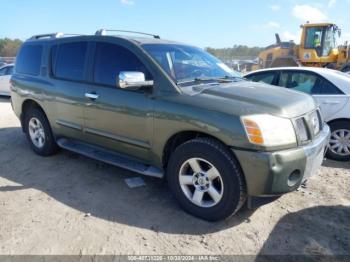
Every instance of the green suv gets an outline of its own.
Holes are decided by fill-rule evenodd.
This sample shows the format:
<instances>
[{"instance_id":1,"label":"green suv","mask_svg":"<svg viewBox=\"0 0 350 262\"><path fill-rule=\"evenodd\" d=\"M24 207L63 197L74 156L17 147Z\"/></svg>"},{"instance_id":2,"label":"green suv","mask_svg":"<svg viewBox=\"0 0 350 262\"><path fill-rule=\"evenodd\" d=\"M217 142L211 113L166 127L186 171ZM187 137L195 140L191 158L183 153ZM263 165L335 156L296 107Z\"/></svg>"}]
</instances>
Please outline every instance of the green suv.
<instances>
[{"instance_id":1,"label":"green suv","mask_svg":"<svg viewBox=\"0 0 350 262\"><path fill-rule=\"evenodd\" d=\"M246 81L219 60L197 47L161 39L157 36L150 35L139 37L116 35L107 30L98 30L95 35L83 36L57 34L37 35L26 41L20 49L11 81L12 103L14 111L19 118L30 145L37 154L44 156L52 155L62 148L145 175L166 179L172 192L184 210L198 217L212 221L226 218L237 212L246 201L250 208L269 201L283 194L297 189L321 165L329 136L329 128L324 122L312 96L263 84Z\"/></svg>"}]
</instances>

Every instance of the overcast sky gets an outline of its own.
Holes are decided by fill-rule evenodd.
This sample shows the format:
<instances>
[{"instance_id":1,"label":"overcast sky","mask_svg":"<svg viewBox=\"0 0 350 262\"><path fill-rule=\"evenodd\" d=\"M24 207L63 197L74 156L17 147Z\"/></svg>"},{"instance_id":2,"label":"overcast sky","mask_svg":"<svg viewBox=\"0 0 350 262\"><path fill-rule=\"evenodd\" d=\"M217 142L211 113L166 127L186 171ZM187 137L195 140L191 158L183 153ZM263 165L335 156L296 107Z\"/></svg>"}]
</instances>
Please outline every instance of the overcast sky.
<instances>
[{"instance_id":1,"label":"overcast sky","mask_svg":"<svg viewBox=\"0 0 350 262\"><path fill-rule=\"evenodd\" d=\"M326 21L337 23L343 30L342 41L346 39L350 40L350 0L258 0L130 0L59 0L55 1L41 0L10 0L1 2L0 38L7 37L25 39L35 34L58 32L90 34L101 28L132 30L148 32L158 34L163 38L189 43L202 47L230 47L237 43L252 46L265 46L275 42L274 33L279 32L283 40L294 40L299 42L300 35L299 26L306 21L315 22Z\"/></svg>"}]
</instances>

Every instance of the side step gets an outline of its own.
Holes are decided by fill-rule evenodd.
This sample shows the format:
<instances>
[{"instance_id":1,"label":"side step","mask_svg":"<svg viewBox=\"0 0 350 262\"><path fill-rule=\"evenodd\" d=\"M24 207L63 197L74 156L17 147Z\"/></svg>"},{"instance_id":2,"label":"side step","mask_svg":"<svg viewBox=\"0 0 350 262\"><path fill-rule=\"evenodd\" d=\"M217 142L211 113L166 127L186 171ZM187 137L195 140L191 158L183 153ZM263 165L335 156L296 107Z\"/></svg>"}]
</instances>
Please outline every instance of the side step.
<instances>
[{"instance_id":1,"label":"side step","mask_svg":"<svg viewBox=\"0 0 350 262\"><path fill-rule=\"evenodd\" d=\"M85 156L91 158L119 167L124 168L129 170L143 175L148 176L159 178L163 178L164 176L163 172L157 168L142 163L134 160L112 151L78 141L62 138L57 140L57 144L61 147L68 150Z\"/></svg>"}]
</instances>

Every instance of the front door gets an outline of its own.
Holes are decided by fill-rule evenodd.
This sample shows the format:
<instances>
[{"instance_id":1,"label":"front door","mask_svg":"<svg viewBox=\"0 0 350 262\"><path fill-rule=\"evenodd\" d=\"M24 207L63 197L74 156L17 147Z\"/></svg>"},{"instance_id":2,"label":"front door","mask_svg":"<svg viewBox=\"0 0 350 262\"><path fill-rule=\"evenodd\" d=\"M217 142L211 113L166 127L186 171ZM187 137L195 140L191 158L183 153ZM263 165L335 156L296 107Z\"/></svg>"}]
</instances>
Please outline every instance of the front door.
<instances>
[{"instance_id":1,"label":"front door","mask_svg":"<svg viewBox=\"0 0 350 262\"><path fill-rule=\"evenodd\" d=\"M150 158L151 139L153 135L153 102L151 89L131 91L117 87L117 77L121 71L135 71L142 72L146 75L146 80L152 80L152 77L141 61L130 51L124 47L112 43L98 42L95 48L93 72L93 82L90 86L87 94L90 98L86 105L85 114L85 126L84 130L90 143L106 147L148 162Z\"/></svg>"}]
</instances>

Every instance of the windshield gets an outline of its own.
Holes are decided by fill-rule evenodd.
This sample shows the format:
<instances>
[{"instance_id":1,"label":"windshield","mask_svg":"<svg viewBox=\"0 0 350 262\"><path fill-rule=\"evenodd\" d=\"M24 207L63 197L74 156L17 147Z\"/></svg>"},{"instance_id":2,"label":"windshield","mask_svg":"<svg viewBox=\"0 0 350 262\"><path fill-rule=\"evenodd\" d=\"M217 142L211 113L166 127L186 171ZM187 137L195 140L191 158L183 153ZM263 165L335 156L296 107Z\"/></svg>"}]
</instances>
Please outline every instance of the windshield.
<instances>
[{"instance_id":1,"label":"windshield","mask_svg":"<svg viewBox=\"0 0 350 262\"><path fill-rule=\"evenodd\" d=\"M328 56L332 49L336 48L337 46L337 31L332 27L328 27L325 33L324 46L323 52L323 56Z\"/></svg>"},{"instance_id":2,"label":"windshield","mask_svg":"<svg viewBox=\"0 0 350 262\"><path fill-rule=\"evenodd\" d=\"M184 45L174 44L144 44L143 47L157 62L175 82L179 84L192 81L203 80L227 79L236 78L242 78L240 74L231 69L218 59L199 48Z\"/></svg>"}]
</instances>

